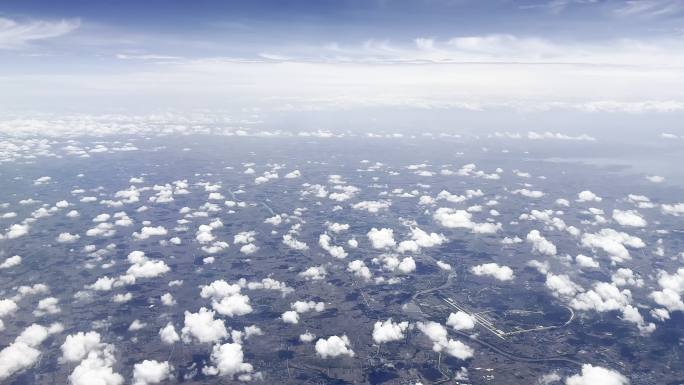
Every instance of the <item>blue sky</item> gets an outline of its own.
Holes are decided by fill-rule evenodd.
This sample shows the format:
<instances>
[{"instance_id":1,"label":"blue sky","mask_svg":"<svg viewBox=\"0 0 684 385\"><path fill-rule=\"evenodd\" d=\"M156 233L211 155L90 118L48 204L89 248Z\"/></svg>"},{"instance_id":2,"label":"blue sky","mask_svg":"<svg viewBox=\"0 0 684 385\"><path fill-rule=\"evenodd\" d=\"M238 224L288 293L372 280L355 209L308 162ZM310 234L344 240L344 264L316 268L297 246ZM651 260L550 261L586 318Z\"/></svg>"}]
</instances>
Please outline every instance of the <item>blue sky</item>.
<instances>
[{"instance_id":1,"label":"blue sky","mask_svg":"<svg viewBox=\"0 0 684 385\"><path fill-rule=\"evenodd\" d=\"M144 1L119 1L115 2L66 0L57 2L34 0L5 0L0 7L2 17L23 21L38 20L79 20L81 32L116 41L116 36L137 37L137 47L131 42L129 49L151 49L146 38L176 40L181 38L217 44L213 53L230 53L232 43L281 44L285 38L290 43L308 44L332 41L350 43L371 39L410 40L420 36L446 38L462 35L507 34L548 37L573 41L602 40L620 38L655 38L684 35L684 4L678 0L639 0L635 1L591 0L424 0L416 1L394 0L335 0L313 1L274 0L241 1L201 0L191 2L154 0ZM179 47L163 47L169 51L184 51Z\"/></svg>"},{"instance_id":2,"label":"blue sky","mask_svg":"<svg viewBox=\"0 0 684 385\"><path fill-rule=\"evenodd\" d=\"M107 98L120 107L143 95L157 105L189 106L187 96L200 105L199 90L204 90L209 102L216 98L240 100L240 108L318 108L398 105L478 109L488 103L548 107L576 105L604 109L678 109L684 98L682 69L684 53L684 2L677 0L524 0L433 0L241 1L73 1L4 0L0 7L0 85L7 91L0 95L0 102L26 107L32 104L54 105Z\"/></svg>"}]
</instances>

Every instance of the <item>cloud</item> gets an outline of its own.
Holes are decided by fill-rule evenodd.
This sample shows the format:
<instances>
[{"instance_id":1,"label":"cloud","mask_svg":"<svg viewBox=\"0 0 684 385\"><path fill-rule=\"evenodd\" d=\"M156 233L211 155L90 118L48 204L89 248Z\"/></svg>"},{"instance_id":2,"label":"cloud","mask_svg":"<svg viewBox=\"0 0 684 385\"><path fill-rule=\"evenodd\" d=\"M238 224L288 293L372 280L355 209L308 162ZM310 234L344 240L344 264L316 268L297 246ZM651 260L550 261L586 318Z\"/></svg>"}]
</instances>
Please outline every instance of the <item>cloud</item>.
<instances>
[{"instance_id":1,"label":"cloud","mask_svg":"<svg viewBox=\"0 0 684 385\"><path fill-rule=\"evenodd\" d=\"M554 296L564 298L570 298L574 297L576 293L583 291L583 288L575 283L570 279L568 275L563 274L557 275L550 273L546 273L546 279L545 283L546 287L550 289Z\"/></svg>"},{"instance_id":2,"label":"cloud","mask_svg":"<svg viewBox=\"0 0 684 385\"><path fill-rule=\"evenodd\" d=\"M301 177L301 173L299 170L295 170L293 171L288 173L283 177L287 179L292 179Z\"/></svg>"},{"instance_id":3,"label":"cloud","mask_svg":"<svg viewBox=\"0 0 684 385\"><path fill-rule=\"evenodd\" d=\"M162 226L152 227L146 226L142 228L140 232L134 232L133 237L138 240L144 240L149 238L152 236L162 236L167 235L168 231Z\"/></svg>"},{"instance_id":4,"label":"cloud","mask_svg":"<svg viewBox=\"0 0 684 385\"><path fill-rule=\"evenodd\" d=\"M582 245L593 249L601 249L610 255L612 259L618 262L630 259L631 258L627 247L634 248L642 248L646 246L640 238L621 232L611 229L605 228L596 233L584 233L581 239Z\"/></svg>"},{"instance_id":5,"label":"cloud","mask_svg":"<svg viewBox=\"0 0 684 385\"><path fill-rule=\"evenodd\" d=\"M627 268L619 268L612 274L611 279L613 283L617 286L626 286L630 285L633 286L640 287L644 285L643 279L639 278L631 269Z\"/></svg>"},{"instance_id":6,"label":"cloud","mask_svg":"<svg viewBox=\"0 0 684 385\"><path fill-rule=\"evenodd\" d=\"M281 316L283 322L291 324L298 324L299 320L299 314L305 313L311 311L322 312L325 308L325 303L321 302L307 301L309 302L301 301L296 301L290 305L293 310L284 312Z\"/></svg>"},{"instance_id":7,"label":"cloud","mask_svg":"<svg viewBox=\"0 0 684 385\"><path fill-rule=\"evenodd\" d=\"M624 210L613 209L612 216L615 221L622 226L633 227L643 227L647 226L647 222L637 211L633 210Z\"/></svg>"},{"instance_id":8,"label":"cloud","mask_svg":"<svg viewBox=\"0 0 684 385\"><path fill-rule=\"evenodd\" d=\"M172 306L176 305L177 302L176 301L171 293L165 293L160 297L161 301L164 306Z\"/></svg>"},{"instance_id":9,"label":"cloud","mask_svg":"<svg viewBox=\"0 0 684 385\"><path fill-rule=\"evenodd\" d=\"M171 378L173 368L167 361L163 362L159 362L155 360L145 360L134 365L133 374L133 385L142 385L157 384L167 379Z\"/></svg>"},{"instance_id":10,"label":"cloud","mask_svg":"<svg viewBox=\"0 0 684 385\"><path fill-rule=\"evenodd\" d=\"M393 230L388 228L383 228L379 229L373 228L366 234L371 243L373 248L378 249L382 249L387 248L394 247L396 243L393 236Z\"/></svg>"},{"instance_id":11,"label":"cloud","mask_svg":"<svg viewBox=\"0 0 684 385\"><path fill-rule=\"evenodd\" d=\"M581 373L566 378L565 383L567 385L628 385L630 381L624 376L618 372L598 366L594 366L589 364L582 365Z\"/></svg>"},{"instance_id":12,"label":"cloud","mask_svg":"<svg viewBox=\"0 0 684 385\"><path fill-rule=\"evenodd\" d=\"M217 280L210 283L212 284L200 286L201 290L200 295L203 298L207 298L220 299L232 295L239 294L241 290L241 286L237 284L230 284L224 280Z\"/></svg>"},{"instance_id":13,"label":"cloud","mask_svg":"<svg viewBox=\"0 0 684 385\"><path fill-rule=\"evenodd\" d=\"M473 196L472 194L461 195L453 194L445 190L441 190L437 195L437 200L445 200L449 202L456 203L466 202L465 201ZM473 164L469 164L464 166L459 170L458 174L464 176L470 175L476 166ZM433 203L435 201L425 200L429 203Z\"/></svg>"},{"instance_id":14,"label":"cloud","mask_svg":"<svg viewBox=\"0 0 684 385\"><path fill-rule=\"evenodd\" d=\"M50 290L47 285L41 283L37 283L30 286L21 286L17 288L17 295L12 298L12 300L18 301L26 296L44 294L48 293ZM2 304L4 300L0 300L0 304Z\"/></svg>"},{"instance_id":15,"label":"cloud","mask_svg":"<svg viewBox=\"0 0 684 385\"><path fill-rule=\"evenodd\" d=\"M315 338L316 336L308 331L300 335L299 338L301 342L306 342L304 343L312 342Z\"/></svg>"},{"instance_id":16,"label":"cloud","mask_svg":"<svg viewBox=\"0 0 684 385\"><path fill-rule=\"evenodd\" d=\"M114 354L114 346L106 343L101 342L101 335L95 331L91 331L86 333L82 332L67 336L66 340L61 346L62 354L61 361L66 362L81 362L74 369L69 378L71 385L85 385L95 383L106 385L121 385L123 382L123 377L113 371L112 366L115 362Z\"/></svg>"},{"instance_id":17,"label":"cloud","mask_svg":"<svg viewBox=\"0 0 684 385\"><path fill-rule=\"evenodd\" d=\"M416 325L420 331L424 333L429 339L435 343L433 350L437 351L441 351L440 344L446 341L448 336L447 329L439 323L432 321L427 322L418 322Z\"/></svg>"},{"instance_id":18,"label":"cloud","mask_svg":"<svg viewBox=\"0 0 684 385\"><path fill-rule=\"evenodd\" d=\"M326 224L329 231L336 233L340 233L349 230L350 226L349 224L342 224L334 222L332 223L328 223Z\"/></svg>"},{"instance_id":19,"label":"cloud","mask_svg":"<svg viewBox=\"0 0 684 385\"><path fill-rule=\"evenodd\" d=\"M325 310L325 302L318 302L310 301L306 302L302 301L297 301L291 304L291 308L298 313L305 313L311 311L321 312Z\"/></svg>"},{"instance_id":20,"label":"cloud","mask_svg":"<svg viewBox=\"0 0 684 385\"><path fill-rule=\"evenodd\" d=\"M102 276L104 277L99 277L92 285L86 286L89 288L93 290L100 291L108 291L112 290L113 287L116 282L116 278L111 278L107 276Z\"/></svg>"},{"instance_id":21,"label":"cloud","mask_svg":"<svg viewBox=\"0 0 684 385\"><path fill-rule=\"evenodd\" d=\"M92 219L93 222L97 222L97 223L101 222L105 222L109 220L112 217L108 214L104 213L100 214L99 214Z\"/></svg>"},{"instance_id":22,"label":"cloud","mask_svg":"<svg viewBox=\"0 0 684 385\"><path fill-rule=\"evenodd\" d=\"M451 326L457 330L469 330L475 328L475 319L467 313L460 311L456 313L451 313L448 318L446 325Z\"/></svg>"},{"instance_id":23,"label":"cloud","mask_svg":"<svg viewBox=\"0 0 684 385\"><path fill-rule=\"evenodd\" d=\"M444 352L454 357L464 360L472 357L474 353L473 349L467 345L459 341L447 338L448 334L447 329L442 325L433 321L427 322L419 322L416 324L419 330L425 334L433 343L433 350L436 352Z\"/></svg>"},{"instance_id":24,"label":"cloud","mask_svg":"<svg viewBox=\"0 0 684 385\"><path fill-rule=\"evenodd\" d=\"M173 344L181 339L177 333L173 324L170 321L166 326L160 329L159 332L160 337L163 343L168 344Z\"/></svg>"},{"instance_id":25,"label":"cloud","mask_svg":"<svg viewBox=\"0 0 684 385\"><path fill-rule=\"evenodd\" d=\"M407 274L412 272L416 270L416 265L415 260L411 257L405 257L407 258L403 258L397 267L398 271L404 274Z\"/></svg>"},{"instance_id":26,"label":"cloud","mask_svg":"<svg viewBox=\"0 0 684 385\"><path fill-rule=\"evenodd\" d=\"M270 217L264 220L264 223L266 223L270 224L274 226L277 226L281 224L283 220L283 217L279 214L277 214L272 217Z\"/></svg>"},{"instance_id":27,"label":"cloud","mask_svg":"<svg viewBox=\"0 0 684 385\"><path fill-rule=\"evenodd\" d=\"M391 201L382 200L384 201L362 201L352 205L352 208L356 210L365 210L370 213L378 213L379 211L388 209L391 205Z\"/></svg>"},{"instance_id":28,"label":"cloud","mask_svg":"<svg viewBox=\"0 0 684 385\"><path fill-rule=\"evenodd\" d=\"M248 339L253 336L259 336L264 334L264 333L261 328L255 325L249 325L251 326L246 326L244 330L245 334L245 338Z\"/></svg>"},{"instance_id":29,"label":"cloud","mask_svg":"<svg viewBox=\"0 0 684 385\"><path fill-rule=\"evenodd\" d=\"M556 246L551 242L541 235L538 230L532 230L527 234L526 239L528 242L532 243L532 250L541 254L552 256L556 255L557 251Z\"/></svg>"},{"instance_id":30,"label":"cloud","mask_svg":"<svg viewBox=\"0 0 684 385\"><path fill-rule=\"evenodd\" d=\"M303 271L298 274L299 276L304 278L307 280L321 280L325 278L327 273L325 268L322 266L312 266Z\"/></svg>"},{"instance_id":31,"label":"cloud","mask_svg":"<svg viewBox=\"0 0 684 385\"><path fill-rule=\"evenodd\" d=\"M40 317L47 314L56 314L61 312L59 305L59 299L52 297L46 297L48 298L41 299L33 313L36 317Z\"/></svg>"},{"instance_id":32,"label":"cloud","mask_svg":"<svg viewBox=\"0 0 684 385\"><path fill-rule=\"evenodd\" d=\"M374 328L372 334L373 339L377 344L393 341L399 340L404 338L404 332L408 329L409 323L405 321L398 323L392 322L391 317L385 321L378 321L374 324Z\"/></svg>"},{"instance_id":33,"label":"cloud","mask_svg":"<svg viewBox=\"0 0 684 385\"><path fill-rule=\"evenodd\" d=\"M481 276L485 275L494 277L498 280L503 281L508 281L514 278L513 270L507 266L501 266L496 263L487 263L471 267L471 272L476 275Z\"/></svg>"},{"instance_id":34,"label":"cloud","mask_svg":"<svg viewBox=\"0 0 684 385\"><path fill-rule=\"evenodd\" d=\"M189 343L195 340L201 343L215 342L227 337L228 333L223 320L219 319L214 319L215 312L202 307L196 314L185 310L185 315L184 326L181 331L182 338L185 343Z\"/></svg>"},{"instance_id":35,"label":"cloud","mask_svg":"<svg viewBox=\"0 0 684 385\"><path fill-rule=\"evenodd\" d=\"M35 180L34 181L34 185L41 185L49 183L52 179L51 177L47 176L42 176L44 177L40 177Z\"/></svg>"},{"instance_id":36,"label":"cloud","mask_svg":"<svg viewBox=\"0 0 684 385\"><path fill-rule=\"evenodd\" d=\"M20 372L34 365L38 360L42 353L37 349L49 335L61 332L64 328L59 324L53 324L49 327L45 327L37 324L32 324L21 332L21 334L11 343L0 351L0 380L4 380L16 373Z\"/></svg>"},{"instance_id":37,"label":"cloud","mask_svg":"<svg viewBox=\"0 0 684 385\"><path fill-rule=\"evenodd\" d=\"M656 329L653 323L646 324L638 309L630 304L632 299L630 290L626 289L620 290L614 283L600 282L596 282L592 289L582 293L577 294L570 302L570 306L576 310L594 310L598 312L616 311L621 311L623 320L636 324L642 334L647 334Z\"/></svg>"},{"instance_id":38,"label":"cloud","mask_svg":"<svg viewBox=\"0 0 684 385\"><path fill-rule=\"evenodd\" d=\"M297 240L293 235L289 234L284 234L281 242L292 249L301 251L308 250L308 245L304 242Z\"/></svg>"},{"instance_id":39,"label":"cloud","mask_svg":"<svg viewBox=\"0 0 684 385\"><path fill-rule=\"evenodd\" d=\"M135 319L129 326L128 331L132 331L133 332L138 331L144 329L147 325L147 324L137 319Z\"/></svg>"},{"instance_id":40,"label":"cloud","mask_svg":"<svg viewBox=\"0 0 684 385\"><path fill-rule=\"evenodd\" d=\"M366 265L364 261L360 260L356 260L349 262L346 271L353 272L355 276L362 278L367 281L371 279L372 275L369 268Z\"/></svg>"},{"instance_id":41,"label":"cloud","mask_svg":"<svg viewBox=\"0 0 684 385\"><path fill-rule=\"evenodd\" d=\"M255 241L255 237L256 233L255 231L243 231L245 232L240 232L235 235L234 236L234 244L247 244Z\"/></svg>"},{"instance_id":42,"label":"cloud","mask_svg":"<svg viewBox=\"0 0 684 385\"><path fill-rule=\"evenodd\" d=\"M684 102L678 91L684 84L677 66L684 58L682 41L673 37L653 39L619 39L588 43L549 40L540 37L497 34L475 36L459 36L416 47L413 40L395 44L373 42L342 48L338 45L312 47L299 55L284 54L288 61L276 62L253 55L248 60L225 57L199 57L162 62L136 62L135 70L18 75L1 81L5 91L0 103L46 102L45 89L52 90L48 96L65 95L61 90L69 90L61 103L90 100L91 104L107 97L107 102L135 106L143 102L155 106L220 107L229 99L235 107L252 107L282 111L340 110L358 108L395 106L425 109L455 109L472 111L509 110L562 110L588 112L657 113L684 110ZM587 88L595 91L588 95Z\"/></svg>"},{"instance_id":43,"label":"cloud","mask_svg":"<svg viewBox=\"0 0 684 385\"><path fill-rule=\"evenodd\" d=\"M459 359L464 360L471 358L474 354L474 350L471 347L460 341L456 340L449 339L447 343L443 348L443 351L450 355Z\"/></svg>"},{"instance_id":44,"label":"cloud","mask_svg":"<svg viewBox=\"0 0 684 385\"><path fill-rule=\"evenodd\" d=\"M218 300L214 299L212 302L212 308L219 313L230 317L239 316L251 313L253 309L250 304L250 299L247 295L241 294L233 294L224 297Z\"/></svg>"},{"instance_id":45,"label":"cloud","mask_svg":"<svg viewBox=\"0 0 684 385\"><path fill-rule=\"evenodd\" d=\"M544 196L545 194L541 191L535 190L521 189L517 189L519 190L514 190L510 193L517 194L530 198L540 198Z\"/></svg>"},{"instance_id":46,"label":"cloud","mask_svg":"<svg viewBox=\"0 0 684 385\"><path fill-rule=\"evenodd\" d=\"M0 262L0 269L6 269L14 267L19 265L22 261L22 257L18 255L14 255L14 256L6 258L1 264Z\"/></svg>"},{"instance_id":47,"label":"cloud","mask_svg":"<svg viewBox=\"0 0 684 385\"><path fill-rule=\"evenodd\" d=\"M344 50L344 63L376 63L400 65L405 64L459 63L464 64L481 62L505 64L521 63L536 64L586 64L605 65L628 64L631 58L632 63L653 62L657 58L650 58L629 51L640 43L649 47L661 55L668 55L664 48L669 43L675 43L667 40L648 43L644 41L630 40L618 40L606 41L602 44L586 44L556 41L534 36L518 36L510 34L485 34L481 35L457 36L443 40L420 38L414 39L411 46L402 43L368 40L361 47L349 46L330 46L319 52L339 53ZM291 57L289 62L297 62L296 57ZM677 1L675 0L651 0L655 1Z\"/></svg>"},{"instance_id":48,"label":"cloud","mask_svg":"<svg viewBox=\"0 0 684 385\"><path fill-rule=\"evenodd\" d=\"M170 269L164 261L152 260L146 257L142 251L133 251L128 256L128 260L132 264L127 271L127 274L136 278L153 278L167 273Z\"/></svg>"},{"instance_id":49,"label":"cloud","mask_svg":"<svg viewBox=\"0 0 684 385\"><path fill-rule=\"evenodd\" d=\"M576 263L581 267L588 268L597 268L599 267L599 263L592 258L588 256L586 256L582 254L578 254L575 258Z\"/></svg>"},{"instance_id":50,"label":"cloud","mask_svg":"<svg viewBox=\"0 0 684 385\"><path fill-rule=\"evenodd\" d=\"M351 186L345 186L335 185L334 188L342 191L338 191L330 193L328 197L330 199L339 202L343 202L351 199L360 191L357 187Z\"/></svg>"},{"instance_id":51,"label":"cloud","mask_svg":"<svg viewBox=\"0 0 684 385\"><path fill-rule=\"evenodd\" d=\"M452 228L463 228L470 229L472 233L485 234L492 234L502 229L500 223L491 223L487 222L483 223L477 223L472 221L472 214L464 210L458 210L450 208L438 208L433 215L433 218L440 224L445 227Z\"/></svg>"},{"instance_id":52,"label":"cloud","mask_svg":"<svg viewBox=\"0 0 684 385\"><path fill-rule=\"evenodd\" d=\"M355 353L350 347L350 341L346 335L340 336L333 335L326 339L322 338L317 341L315 345L316 354L324 359L347 355L345 356L354 357Z\"/></svg>"},{"instance_id":53,"label":"cloud","mask_svg":"<svg viewBox=\"0 0 684 385\"><path fill-rule=\"evenodd\" d=\"M81 237L77 234L71 234L67 232L62 232L64 233L60 233L56 240L57 240L58 243L72 243L77 241Z\"/></svg>"},{"instance_id":54,"label":"cloud","mask_svg":"<svg viewBox=\"0 0 684 385\"><path fill-rule=\"evenodd\" d=\"M279 281L269 277L270 278L265 278L260 281L246 282L243 278L239 280L239 285L242 287L246 287L250 290L271 290L280 291L282 294L284 296L294 291L294 288L288 287L286 283Z\"/></svg>"},{"instance_id":55,"label":"cloud","mask_svg":"<svg viewBox=\"0 0 684 385\"><path fill-rule=\"evenodd\" d=\"M265 171L263 175L258 177L254 179L254 183L258 185L261 184L265 183L273 179L278 179L279 177L277 173L268 171Z\"/></svg>"},{"instance_id":56,"label":"cloud","mask_svg":"<svg viewBox=\"0 0 684 385\"><path fill-rule=\"evenodd\" d=\"M584 310L593 309L599 312L617 310L629 304L631 297L629 290L621 290L612 284L604 282L599 282L594 285L594 289L578 294L571 302L571 306L578 310Z\"/></svg>"},{"instance_id":57,"label":"cloud","mask_svg":"<svg viewBox=\"0 0 684 385\"><path fill-rule=\"evenodd\" d=\"M250 255L253 254L259 250L259 247L251 243L249 244L248 244L241 246L240 251L240 252L246 255Z\"/></svg>"},{"instance_id":58,"label":"cloud","mask_svg":"<svg viewBox=\"0 0 684 385\"><path fill-rule=\"evenodd\" d=\"M119 374L113 371L112 365L115 361L111 353L107 353L91 352L85 360L81 361L79 365L75 367L69 378L70 385L91 385L95 383L105 385L122 385L124 381L123 377Z\"/></svg>"},{"instance_id":59,"label":"cloud","mask_svg":"<svg viewBox=\"0 0 684 385\"><path fill-rule=\"evenodd\" d=\"M539 133L534 131L529 131L527 134L527 138L532 140L555 139L560 140L583 141L596 141L596 138L593 137L586 134L582 134L577 136L571 136L560 133L555 133L547 131Z\"/></svg>"},{"instance_id":60,"label":"cloud","mask_svg":"<svg viewBox=\"0 0 684 385\"><path fill-rule=\"evenodd\" d=\"M64 343L61 345L62 355L62 360L68 362L75 362L80 361L87 357L88 353L92 351L103 349L105 345L101 342L101 338L100 334L94 331L88 332L80 332L67 336Z\"/></svg>"},{"instance_id":61,"label":"cloud","mask_svg":"<svg viewBox=\"0 0 684 385\"><path fill-rule=\"evenodd\" d=\"M116 303L125 303L131 301L133 297L132 293L128 292L127 293L121 294L117 294L112 297L112 301Z\"/></svg>"},{"instance_id":62,"label":"cloud","mask_svg":"<svg viewBox=\"0 0 684 385\"><path fill-rule=\"evenodd\" d=\"M183 59L181 57L175 56L162 55L148 54L134 55L121 53L115 55L116 58L122 60L147 60L166 61L170 61L179 59ZM137 178L130 178L133 179L139 179ZM142 183L141 181L137 183ZM133 183L135 182L130 182Z\"/></svg>"},{"instance_id":63,"label":"cloud","mask_svg":"<svg viewBox=\"0 0 684 385\"><path fill-rule=\"evenodd\" d=\"M137 263L133 265L128 269L127 274L137 278L150 278L159 276L164 274L171 269L162 261L153 261L149 260L141 263Z\"/></svg>"},{"instance_id":64,"label":"cloud","mask_svg":"<svg viewBox=\"0 0 684 385\"><path fill-rule=\"evenodd\" d=\"M86 235L88 236L97 237L95 236L109 237L113 236L116 232L112 224L104 222L105 223L99 223L94 227L86 231Z\"/></svg>"},{"instance_id":65,"label":"cloud","mask_svg":"<svg viewBox=\"0 0 684 385\"><path fill-rule=\"evenodd\" d=\"M319 236L319 245L322 249L326 251L333 257L338 259L342 259L346 258L347 254L343 248L344 247L333 245L331 243L332 239L329 235L324 233Z\"/></svg>"},{"instance_id":66,"label":"cloud","mask_svg":"<svg viewBox=\"0 0 684 385\"><path fill-rule=\"evenodd\" d=\"M4 235L5 236L3 237L8 239L13 239L18 238L27 234L30 228L31 227L27 224L12 224L9 229ZM0 235L0 239L2 239L3 235Z\"/></svg>"},{"instance_id":67,"label":"cloud","mask_svg":"<svg viewBox=\"0 0 684 385\"><path fill-rule=\"evenodd\" d=\"M446 238L443 234L433 233L428 233L417 227L411 227L411 240L401 241L397 249L400 253L408 252L418 252L421 247L428 248L440 245L448 240Z\"/></svg>"},{"instance_id":68,"label":"cloud","mask_svg":"<svg viewBox=\"0 0 684 385\"><path fill-rule=\"evenodd\" d=\"M683 12L684 10L684 4L677 0L629 0L631 1L626 1L619 7L614 10L615 14L622 17L641 17L650 18L665 17Z\"/></svg>"},{"instance_id":69,"label":"cloud","mask_svg":"<svg viewBox=\"0 0 684 385\"><path fill-rule=\"evenodd\" d=\"M684 292L684 268L680 268L674 273L670 274L666 272L662 271L659 274L658 283L661 289L662 290L652 292L651 295L655 302L671 311L684 311L684 302L682 299L682 295Z\"/></svg>"},{"instance_id":70,"label":"cloud","mask_svg":"<svg viewBox=\"0 0 684 385\"><path fill-rule=\"evenodd\" d=\"M299 314L295 311L285 311L281 316L282 321L286 323L293 324L298 324L299 320Z\"/></svg>"},{"instance_id":71,"label":"cloud","mask_svg":"<svg viewBox=\"0 0 684 385\"><path fill-rule=\"evenodd\" d=\"M203 368L203 372L207 375L211 375L228 376L232 378L236 375L239 375L241 380L248 380L252 378L249 374L253 372L253 367L251 364L244 362L244 354L242 349L242 345L235 343L226 343L221 345L219 344L214 345L211 355L211 361L214 366L210 366Z\"/></svg>"},{"instance_id":72,"label":"cloud","mask_svg":"<svg viewBox=\"0 0 684 385\"><path fill-rule=\"evenodd\" d=\"M583 190L578 194L578 198L577 201L580 202L599 202L603 199L602 198L597 196L596 194L588 190Z\"/></svg>"},{"instance_id":73,"label":"cloud","mask_svg":"<svg viewBox=\"0 0 684 385\"><path fill-rule=\"evenodd\" d=\"M391 272L398 272L404 274L408 274L416 270L416 265L415 260L411 257L407 257L400 259L396 255L390 254L383 254L373 259L373 263L378 264L382 264L384 269Z\"/></svg>"},{"instance_id":74,"label":"cloud","mask_svg":"<svg viewBox=\"0 0 684 385\"><path fill-rule=\"evenodd\" d=\"M684 203L678 203L676 204L662 204L661 209L664 214L676 216L684 215Z\"/></svg>"}]
</instances>

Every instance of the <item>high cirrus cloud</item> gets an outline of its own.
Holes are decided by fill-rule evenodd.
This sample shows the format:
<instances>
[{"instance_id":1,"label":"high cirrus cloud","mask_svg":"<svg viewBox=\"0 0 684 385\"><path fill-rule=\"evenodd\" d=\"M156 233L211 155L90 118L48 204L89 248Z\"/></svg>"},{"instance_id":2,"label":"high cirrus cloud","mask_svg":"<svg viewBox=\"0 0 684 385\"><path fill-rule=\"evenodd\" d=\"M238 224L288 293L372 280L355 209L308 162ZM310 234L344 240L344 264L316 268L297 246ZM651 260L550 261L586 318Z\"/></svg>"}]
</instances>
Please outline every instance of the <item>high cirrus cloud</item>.
<instances>
[{"instance_id":1,"label":"high cirrus cloud","mask_svg":"<svg viewBox=\"0 0 684 385\"><path fill-rule=\"evenodd\" d=\"M0 49L18 49L24 47L30 42L58 37L69 33L80 27L80 20L62 20L56 21L38 20L20 21L8 18L0 17Z\"/></svg>"},{"instance_id":2,"label":"high cirrus cloud","mask_svg":"<svg viewBox=\"0 0 684 385\"><path fill-rule=\"evenodd\" d=\"M215 105L216 101L239 97L240 103L265 104L275 107L288 105L292 108L328 108L376 106L410 106L475 110L505 107L509 108L568 109L592 112L597 111L646 112L684 110L680 95L670 91L683 88L679 71L667 65L682 61L682 43L674 40L651 43L643 41L617 41L608 46L569 46L536 38L530 39L508 35L462 36L418 48L383 45L371 41L358 47L346 47L342 53L338 48L320 47L301 58L241 60L211 57L154 62L154 73L143 66L136 72L124 74L90 74L17 78L8 84L10 94L21 99L36 94L39 82L54 90L70 83L71 94L84 98L108 94L124 102L133 90L168 104L181 103L182 95L190 95L192 103ZM29 39L13 37L4 41L6 47L18 43L25 44ZM238 94L230 85L240 80L245 81ZM586 70L586 62L597 64L590 75ZM512 51L509 44L527 47ZM97 91L87 86L93 83L98 83ZM587 96L586 89L600 90ZM540 46L551 46L551 50L539 50ZM617 72L613 66L627 64ZM529 41L544 41L534 46ZM345 57L338 62L330 58ZM637 101L633 95L641 95Z\"/></svg>"}]
</instances>

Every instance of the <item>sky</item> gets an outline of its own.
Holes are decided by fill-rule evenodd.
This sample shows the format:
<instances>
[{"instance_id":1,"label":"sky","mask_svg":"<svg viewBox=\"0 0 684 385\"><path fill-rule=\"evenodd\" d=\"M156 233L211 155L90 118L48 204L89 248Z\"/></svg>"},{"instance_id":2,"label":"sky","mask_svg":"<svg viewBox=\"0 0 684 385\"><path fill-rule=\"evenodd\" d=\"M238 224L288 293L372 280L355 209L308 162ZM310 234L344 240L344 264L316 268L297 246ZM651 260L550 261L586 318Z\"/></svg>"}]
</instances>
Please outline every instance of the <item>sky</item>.
<instances>
[{"instance_id":1,"label":"sky","mask_svg":"<svg viewBox=\"0 0 684 385\"><path fill-rule=\"evenodd\" d=\"M172 109L252 110L257 111L318 111L378 108L447 109L467 111L501 110L671 114L684 110L684 7L682 0L524 0L451 0L225 1L66 1L6 0L0 6L0 102L6 110L69 111L116 111Z\"/></svg>"}]
</instances>

